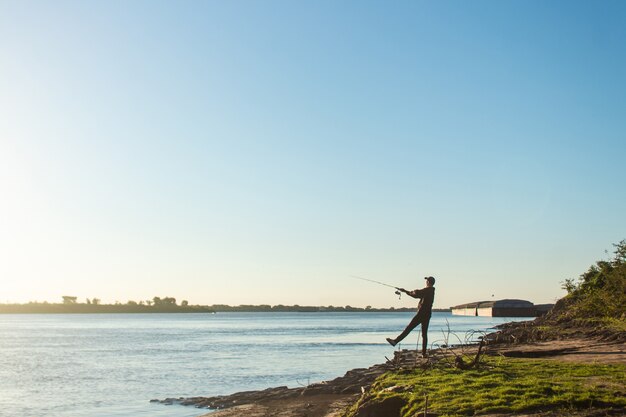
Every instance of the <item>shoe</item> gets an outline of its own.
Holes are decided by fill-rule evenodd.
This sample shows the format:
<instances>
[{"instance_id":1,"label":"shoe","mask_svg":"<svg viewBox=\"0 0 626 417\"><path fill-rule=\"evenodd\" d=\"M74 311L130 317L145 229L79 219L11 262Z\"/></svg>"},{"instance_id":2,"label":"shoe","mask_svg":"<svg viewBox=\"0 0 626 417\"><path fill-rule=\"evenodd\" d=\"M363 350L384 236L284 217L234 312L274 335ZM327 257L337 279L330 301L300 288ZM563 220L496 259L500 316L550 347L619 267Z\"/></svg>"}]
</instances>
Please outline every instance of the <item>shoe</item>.
<instances>
[{"instance_id":1,"label":"shoe","mask_svg":"<svg viewBox=\"0 0 626 417\"><path fill-rule=\"evenodd\" d=\"M395 347L397 343L396 341L390 338L386 338L386 340L390 345Z\"/></svg>"},{"instance_id":2,"label":"shoe","mask_svg":"<svg viewBox=\"0 0 626 417\"><path fill-rule=\"evenodd\" d=\"M426 353L422 353L422 358L428 358L428 354Z\"/></svg>"}]
</instances>

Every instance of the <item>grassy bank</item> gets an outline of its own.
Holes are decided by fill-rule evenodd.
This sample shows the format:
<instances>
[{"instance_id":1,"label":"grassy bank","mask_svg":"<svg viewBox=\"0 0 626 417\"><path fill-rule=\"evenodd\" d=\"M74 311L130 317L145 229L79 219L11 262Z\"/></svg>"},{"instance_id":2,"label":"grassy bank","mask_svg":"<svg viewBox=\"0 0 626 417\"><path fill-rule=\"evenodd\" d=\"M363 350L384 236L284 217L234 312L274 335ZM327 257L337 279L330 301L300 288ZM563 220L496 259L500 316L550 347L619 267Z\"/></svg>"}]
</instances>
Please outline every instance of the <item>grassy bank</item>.
<instances>
[{"instance_id":1,"label":"grassy bank","mask_svg":"<svg viewBox=\"0 0 626 417\"><path fill-rule=\"evenodd\" d=\"M429 403L428 410L443 416L466 416L479 414L524 412L540 410L570 410L595 407L626 407L626 366L571 363L534 359L497 358L487 358L479 369L464 371L441 364L431 369L393 372L381 376L366 395L346 413L346 417L356 416L365 403L381 403L388 401L402 404L400 416L413 416L424 409L427 394Z\"/></svg>"}]
</instances>

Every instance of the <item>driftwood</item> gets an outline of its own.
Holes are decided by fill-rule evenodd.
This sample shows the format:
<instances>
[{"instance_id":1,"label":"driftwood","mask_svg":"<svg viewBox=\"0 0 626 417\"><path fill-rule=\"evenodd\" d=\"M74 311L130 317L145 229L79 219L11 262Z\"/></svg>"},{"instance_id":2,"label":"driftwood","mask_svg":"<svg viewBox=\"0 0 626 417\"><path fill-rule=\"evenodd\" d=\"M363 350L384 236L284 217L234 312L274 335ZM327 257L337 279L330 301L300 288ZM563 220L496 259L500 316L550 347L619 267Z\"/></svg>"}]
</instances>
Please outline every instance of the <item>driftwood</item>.
<instances>
[{"instance_id":1,"label":"driftwood","mask_svg":"<svg viewBox=\"0 0 626 417\"><path fill-rule=\"evenodd\" d=\"M436 344L439 346L440 361L445 364L452 367L463 370L467 370L477 368L480 364L481 355L484 354L483 348L486 344L485 338L486 336L485 332L471 330L465 333L464 341L458 334L451 332L449 324L446 320L446 330L442 330L443 338L443 343ZM479 341L477 350L474 352L476 345L476 341ZM451 343L451 339L455 339L457 343Z\"/></svg>"},{"instance_id":2,"label":"driftwood","mask_svg":"<svg viewBox=\"0 0 626 417\"><path fill-rule=\"evenodd\" d=\"M480 361L480 357L484 343L482 339L479 343L477 352L473 359L468 362L464 361L461 356L456 356L455 359L454 366L459 369L466 370L471 369L477 366Z\"/></svg>"},{"instance_id":3,"label":"driftwood","mask_svg":"<svg viewBox=\"0 0 626 417\"><path fill-rule=\"evenodd\" d=\"M394 352L394 356L390 358L385 356L387 361L385 365L389 368L398 371L407 371L419 369L426 371L435 367L444 366L465 370L474 369L478 368L481 364L481 358L485 353L487 342L485 339L485 333L481 331L470 331L466 332L464 340L449 329L449 324L446 330L442 330L443 336L443 343L437 341L431 344L431 349L427 357L423 357L419 354L419 350L398 350ZM458 343L450 344L450 339L455 339Z\"/></svg>"}]
</instances>

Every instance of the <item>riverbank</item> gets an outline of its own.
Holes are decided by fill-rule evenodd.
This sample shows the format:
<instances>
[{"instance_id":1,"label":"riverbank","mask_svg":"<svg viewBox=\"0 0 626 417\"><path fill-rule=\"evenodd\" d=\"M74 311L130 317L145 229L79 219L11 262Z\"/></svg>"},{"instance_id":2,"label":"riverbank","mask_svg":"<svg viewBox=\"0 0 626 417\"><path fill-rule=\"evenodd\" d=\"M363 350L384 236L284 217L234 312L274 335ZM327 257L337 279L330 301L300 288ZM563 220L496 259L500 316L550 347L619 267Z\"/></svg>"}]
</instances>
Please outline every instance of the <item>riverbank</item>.
<instances>
[{"instance_id":1,"label":"riverbank","mask_svg":"<svg viewBox=\"0 0 626 417\"><path fill-rule=\"evenodd\" d=\"M488 343L483 350L482 366L472 371L473 387L458 387L459 395L469 409L460 410L464 414L477 412L483 415L514 416L556 416L564 408L569 408L568 414L577 416L622 415L626 413L626 389L623 375L626 370L626 344L622 341L607 340L600 338L574 337L566 339L545 342L507 343ZM420 402L424 393L416 386L424 386L423 376L433 372L440 381L444 374L463 379L463 371L452 366L455 356L471 359L476 354L477 345L452 349L444 348L431 351L429 358L415 357L415 350L398 350L388 362L363 369L355 369L336 379L299 388L278 387L260 391L248 391L227 396L168 399L160 401L165 404L176 403L215 410L202 417L234 417L244 415L248 417L280 417L401 416L400 410L414 403L412 408L424 407ZM507 382L498 385L506 392L523 385L529 379L538 383L529 369L541 376L547 368L550 380L539 384L544 387L542 399L533 402L527 399L527 408L519 400L516 404L492 406L483 405L485 411L471 409L473 403L468 398L468 390L476 393L482 379L486 381L507 374ZM439 402L443 414L429 413L429 415L457 415L446 408L435 398L442 387L433 385L429 401L432 407ZM486 387L494 396L491 401L495 404L501 403L493 386ZM580 387L591 385L592 397ZM515 398L523 398L524 391L514 393ZM528 398L538 395L528 388ZM561 373L564 381L555 383ZM501 394L505 401L508 394ZM615 397L615 402L606 400Z\"/></svg>"},{"instance_id":2,"label":"riverbank","mask_svg":"<svg viewBox=\"0 0 626 417\"><path fill-rule=\"evenodd\" d=\"M498 331L483 336L477 345L460 344L453 349L448 346L456 336L448 330L439 349L431 350L428 358L418 358L415 351L398 350L387 363L362 370L351 371L341 378L299 389L280 388L208 399L180 399L180 403L213 408L229 407L231 409L210 414L211 417L233 417L244 414L253 417L373 417L444 416L451 417L472 415L509 416L593 416L626 415L626 244L625 240L616 245L613 259L598 261L577 279L566 279L564 286L568 293L546 315L529 322L504 324ZM345 379L351 379L347 387L343 388Z\"/></svg>"}]
</instances>

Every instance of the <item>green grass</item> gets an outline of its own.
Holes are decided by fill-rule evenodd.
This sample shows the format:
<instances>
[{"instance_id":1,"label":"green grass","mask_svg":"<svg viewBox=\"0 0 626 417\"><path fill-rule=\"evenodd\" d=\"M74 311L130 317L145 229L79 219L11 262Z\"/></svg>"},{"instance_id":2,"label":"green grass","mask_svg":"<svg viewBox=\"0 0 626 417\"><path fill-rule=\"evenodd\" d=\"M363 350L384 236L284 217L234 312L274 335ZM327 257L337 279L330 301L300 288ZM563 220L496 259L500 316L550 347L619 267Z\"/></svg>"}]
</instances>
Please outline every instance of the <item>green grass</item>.
<instances>
[{"instance_id":1,"label":"green grass","mask_svg":"<svg viewBox=\"0 0 626 417\"><path fill-rule=\"evenodd\" d=\"M403 410L403 416L412 416L424 409L425 393L429 396L429 410L437 412L444 416L467 416L490 413L504 413L552 409L568 410L595 407L626 407L626 366L570 363L534 359L486 358L485 364L478 370L464 371L443 366L425 371L419 369L411 372L388 373L377 379L370 392L378 402L389 396L403 396L408 404ZM409 387L410 391L404 393L382 392L382 390L393 386ZM345 415L354 415L356 406Z\"/></svg>"},{"instance_id":2,"label":"green grass","mask_svg":"<svg viewBox=\"0 0 626 417\"><path fill-rule=\"evenodd\" d=\"M626 319L624 318L609 318L604 320L604 323L605 327L614 332L626 332Z\"/></svg>"}]
</instances>

